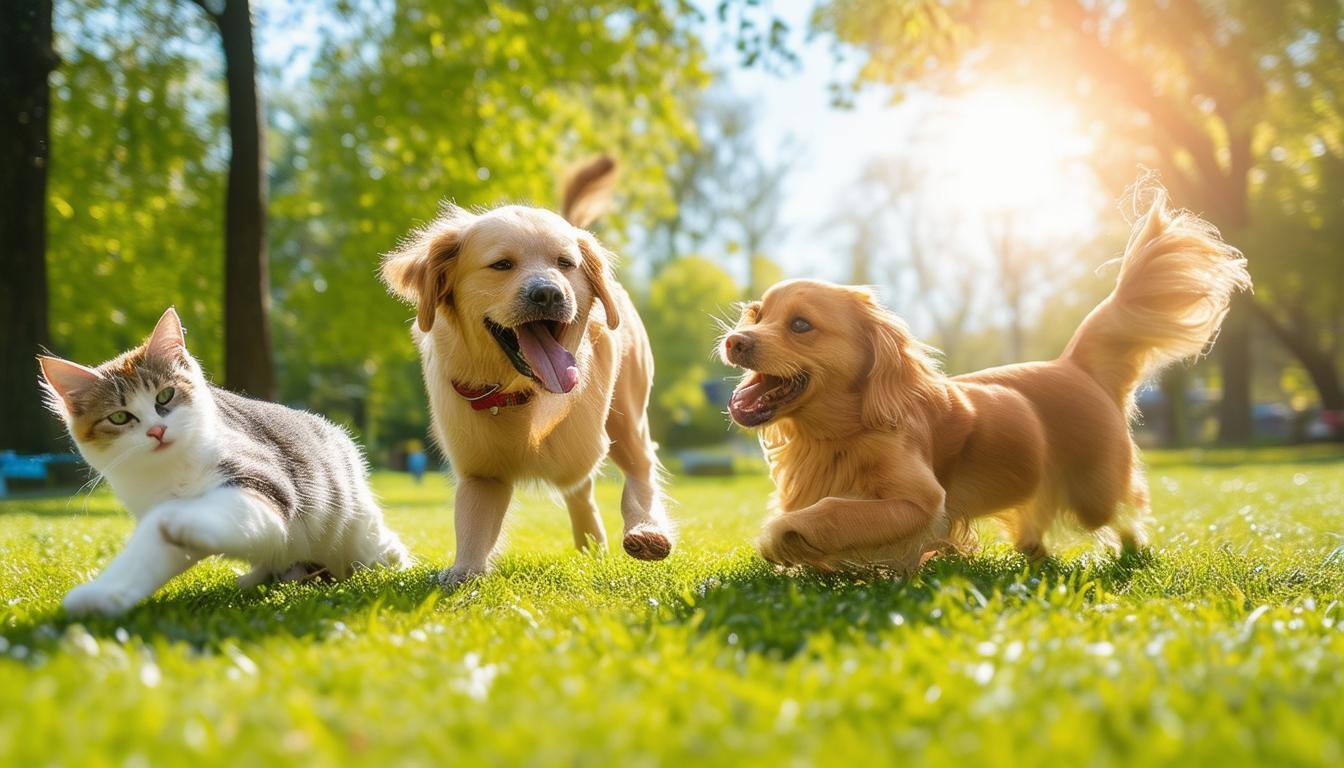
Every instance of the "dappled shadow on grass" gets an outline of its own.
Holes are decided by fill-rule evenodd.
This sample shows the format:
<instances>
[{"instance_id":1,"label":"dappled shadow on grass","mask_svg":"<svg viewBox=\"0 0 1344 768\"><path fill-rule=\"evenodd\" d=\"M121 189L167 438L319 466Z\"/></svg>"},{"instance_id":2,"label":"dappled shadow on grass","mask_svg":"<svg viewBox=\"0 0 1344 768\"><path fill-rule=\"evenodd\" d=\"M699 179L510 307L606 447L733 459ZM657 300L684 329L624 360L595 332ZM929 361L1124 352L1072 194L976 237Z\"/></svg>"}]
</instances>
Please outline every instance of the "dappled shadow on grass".
<instances>
[{"instance_id":1,"label":"dappled shadow on grass","mask_svg":"<svg viewBox=\"0 0 1344 768\"><path fill-rule=\"evenodd\" d=\"M1089 604L1100 594L1122 590L1139 571L1153 564L1154 555L1143 552L1100 558L1089 557L1065 562L1053 558L1033 565L1016 554L983 554L971 558L942 556L931 561L909 579L878 573L858 575L782 571L762 562L738 574L705 582L694 594L686 596L669 612L673 621L691 624L701 635L713 637L748 651L788 657L803 651L812 637L823 634L840 641L867 642L896 625L943 625L948 618L1040 602Z\"/></svg>"},{"instance_id":2,"label":"dappled shadow on grass","mask_svg":"<svg viewBox=\"0 0 1344 768\"><path fill-rule=\"evenodd\" d=\"M402 572L375 570L359 572L343 582L266 585L244 591L232 579L224 576L189 583L145 601L120 618L70 618L57 608L0 628L0 634L11 644L37 649L56 644L69 626L80 623L95 638L113 638L123 642L135 637L148 644L161 641L185 643L202 650L212 650L224 643L259 640L276 635L317 639L358 628L345 626L353 622L373 623L382 612L416 614L432 610L442 593L435 580L436 570L417 568Z\"/></svg>"}]
</instances>

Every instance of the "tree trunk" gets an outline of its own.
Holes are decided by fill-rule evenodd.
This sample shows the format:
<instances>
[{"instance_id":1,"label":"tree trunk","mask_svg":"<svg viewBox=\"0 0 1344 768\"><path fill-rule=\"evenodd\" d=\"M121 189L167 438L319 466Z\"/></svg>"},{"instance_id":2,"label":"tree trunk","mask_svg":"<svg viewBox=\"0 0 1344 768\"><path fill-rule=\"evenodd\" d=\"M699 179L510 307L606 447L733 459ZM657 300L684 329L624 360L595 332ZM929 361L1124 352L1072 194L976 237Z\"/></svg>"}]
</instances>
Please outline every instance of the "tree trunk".
<instances>
[{"instance_id":1,"label":"tree trunk","mask_svg":"<svg viewBox=\"0 0 1344 768\"><path fill-rule=\"evenodd\" d=\"M1256 314L1291 354L1302 364L1318 393L1322 409L1329 411L1344 411L1344 387L1329 348L1324 349L1316 342L1309 318L1300 309L1289 313L1289 321L1283 321L1261 303L1252 304ZM1344 441L1344 425L1338 425L1330 436L1335 440Z\"/></svg>"},{"instance_id":2,"label":"tree trunk","mask_svg":"<svg viewBox=\"0 0 1344 768\"><path fill-rule=\"evenodd\" d=\"M1165 443L1167 447L1183 447L1189 444L1190 436L1187 401L1189 370L1182 364L1177 364L1167 369L1160 377L1159 385L1166 401Z\"/></svg>"},{"instance_id":3,"label":"tree trunk","mask_svg":"<svg viewBox=\"0 0 1344 768\"><path fill-rule=\"evenodd\" d=\"M1227 444L1245 444L1253 438L1252 409L1252 382L1251 321L1254 297L1249 293L1239 293L1232 298L1229 310L1217 338L1215 353L1219 363L1222 381L1222 395L1218 411L1219 426L1218 441ZM1214 216L1213 223L1221 229L1225 238L1235 245L1238 233L1244 231L1249 221L1248 200L1248 173L1245 167L1239 166L1229 177L1210 183L1204 193Z\"/></svg>"},{"instance_id":4,"label":"tree trunk","mask_svg":"<svg viewBox=\"0 0 1344 768\"><path fill-rule=\"evenodd\" d=\"M39 453L56 448L58 431L55 420L42 408L36 356L49 342L46 254L46 177L49 153L49 75L58 62L52 44L52 0L5 0L0 3L0 277L0 387L0 448Z\"/></svg>"},{"instance_id":5,"label":"tree trunk","mask_svg":"<svg viewBox=\"0 0 1344 768\"><path fill-rule=\"evenodd\" d=\"M225 218L225 299L224 303L225 383L228 388L271 400L276 394L269 320L270 301L265 228L267 196L263 119L259 99L249 0L227 0L221 13L214 18L220 33L226 68L230 140L231 144Z\"/></svg>"},{"instance_id":6,"label":"tree trunk","mask_svg":"<svg viewBox=\"0 0 1344 768\"><path fill-rule=\"evenodd\" d=\"M1250 346L1250 304L1253 299L1249 294L1240 294L1232 299L1230 311L1224 321L1216 343L1216 351L1222 379L1222 395L1219 407L1219 442L1231 444L1242 444L1250 441L1252 434L1252 395L1251 391L1252 361Z\"/></svg>"}]
</instances>

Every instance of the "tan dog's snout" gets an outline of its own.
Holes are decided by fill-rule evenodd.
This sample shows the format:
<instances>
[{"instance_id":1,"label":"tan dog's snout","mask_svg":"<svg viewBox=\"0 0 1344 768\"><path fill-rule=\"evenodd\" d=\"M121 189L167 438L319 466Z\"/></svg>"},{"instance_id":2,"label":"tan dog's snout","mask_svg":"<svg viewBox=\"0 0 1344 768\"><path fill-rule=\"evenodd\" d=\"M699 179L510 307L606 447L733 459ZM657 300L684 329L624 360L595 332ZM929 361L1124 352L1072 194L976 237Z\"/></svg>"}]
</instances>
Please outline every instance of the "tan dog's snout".
<instances>
[{"instance_id":1,"label":"tan dog's snout","mask_svg":"<svg viewBox=\"0 0 1344 768\"><path fill-rule=\"evenodd\" d=\"M535 276L526 280L520 288L517 302L520 315L533 318L569 322L575 314L574 304L569 294L562 286L545 276Z\"/></svg>"},{"instance_id":2,"label":"tan dog's snout","mask_svg":"<svg viewBox=\"0 0 1344 768\"><path fill-rule=\"evenodd\" d=\"M750 367L757 342L756 337L751 333L737 331L730 333L723 341L723 351L725 360L730 364L742 367Z\"/></svg>"},{"instance_id":3,"label":"tan dog's snout","mask_svg":"<svg viewBox=\"0 0 1344 768\"><path fill-rule=\"evenodd\" d=\"M527 307L548 316L558 313L569 316L573 309L570 304L570 298L559 285L545 277L535 277L523 283L523 290L520 295Z\"/></svg>"}]
</instances>

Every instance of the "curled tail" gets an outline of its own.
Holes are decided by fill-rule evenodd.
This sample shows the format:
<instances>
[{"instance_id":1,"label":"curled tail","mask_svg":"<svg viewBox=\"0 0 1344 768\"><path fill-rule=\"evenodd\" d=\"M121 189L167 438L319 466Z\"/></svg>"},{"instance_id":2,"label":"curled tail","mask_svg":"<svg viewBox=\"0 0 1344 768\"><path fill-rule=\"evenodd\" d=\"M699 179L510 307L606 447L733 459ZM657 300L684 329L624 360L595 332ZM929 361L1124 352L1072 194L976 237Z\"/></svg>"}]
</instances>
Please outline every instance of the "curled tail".
<instances>
[{"instance_id":1,"label":"curled tail","mask_svg":"<svg viewBox=\"0 0 1344 768\"><path fill-rule=\"evenodd\" d=\"M1201 354L1214 339L1234 293L1252 288L1245 259L1238 250L1222 241L1215 227L1192 213L1169 209L1164 192L1159 189L1148 212L1135 224L1123 256L1115 290L1090 313L1073 336L1062 357L1071 360L1098 381L1128 411L1132 406L1133 392L1143 380L1167 364Z\"/></svg>"}]
</instances>

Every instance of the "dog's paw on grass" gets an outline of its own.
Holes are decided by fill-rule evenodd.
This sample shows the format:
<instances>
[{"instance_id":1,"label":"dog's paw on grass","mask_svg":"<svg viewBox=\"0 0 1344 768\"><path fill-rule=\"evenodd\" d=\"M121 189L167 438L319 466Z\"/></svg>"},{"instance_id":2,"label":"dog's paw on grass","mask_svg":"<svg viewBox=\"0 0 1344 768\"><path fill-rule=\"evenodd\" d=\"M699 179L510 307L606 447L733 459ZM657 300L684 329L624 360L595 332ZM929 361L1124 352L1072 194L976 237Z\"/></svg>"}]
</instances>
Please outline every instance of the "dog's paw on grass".
<instances>
[{"instance_id":1,"label":"dog's paw on grass","mask_svg":"<svg viewBox=\"0 0 1344 768\"><path fill-rule=\"evenodd\" d=\"M633 558L648 561L655 561L664 559L670 555L672 548L672 541L666 533L653 526L646 526L633 529L623 537L622 545L625 552Z\"/></svg>"}]
</instances>

